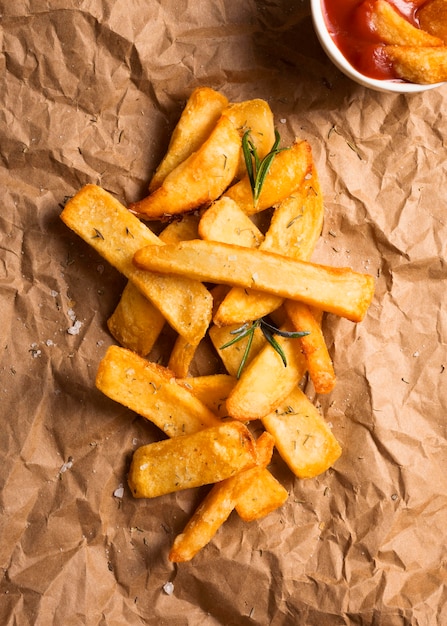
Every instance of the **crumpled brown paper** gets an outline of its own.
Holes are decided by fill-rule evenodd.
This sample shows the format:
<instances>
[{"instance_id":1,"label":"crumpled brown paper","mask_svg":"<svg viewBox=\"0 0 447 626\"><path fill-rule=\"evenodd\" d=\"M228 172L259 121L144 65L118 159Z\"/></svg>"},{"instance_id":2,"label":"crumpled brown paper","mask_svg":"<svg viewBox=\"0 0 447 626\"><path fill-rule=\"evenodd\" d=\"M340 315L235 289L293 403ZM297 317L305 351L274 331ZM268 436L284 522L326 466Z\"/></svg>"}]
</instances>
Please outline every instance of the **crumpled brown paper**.
<instances>
[{"instance_id":1,"label":"crumpled brown paper","mask_svg":"<svg viewBox=\"0 0 447 626\"><path fill-rule=\"evenodd\" d=\"M127 624L322 626L364 624L433 626L447 623L446 564L447 491L446 432L447 321L445 304L447 87L409 97L369 92L344 78L325 57L312 30L309 3L301 0L229 2L193 1L61 0L1 1L0 175L1 193L0 305L1 323L0 383L2 423L0 434L0 622L4 624L120 626ZM106 398L93 387L97 366L112 340L105 325L126 282L58 219L64 200L88 182L100 184L125 203L141 198L189 94L198 84L213 87L234 101L258 97L268 100L285 145L297 135L311 142L325 198L326 220L314 259L371 273L377 277L376 296L364 322L356 324L329 316L325 328L338 378L333 394L314 398L343 446L343 455L332 470L312 481L295 480L276 455L272 469L291 493L284 507L252 525L232 515L211 543L189 563L174 566L166 560L169 547L204 493L200 491L183 492L151 501L135 501L126 488L126 472L132 451L158 435L145 420Z\"/></svg>"}]
</instances>

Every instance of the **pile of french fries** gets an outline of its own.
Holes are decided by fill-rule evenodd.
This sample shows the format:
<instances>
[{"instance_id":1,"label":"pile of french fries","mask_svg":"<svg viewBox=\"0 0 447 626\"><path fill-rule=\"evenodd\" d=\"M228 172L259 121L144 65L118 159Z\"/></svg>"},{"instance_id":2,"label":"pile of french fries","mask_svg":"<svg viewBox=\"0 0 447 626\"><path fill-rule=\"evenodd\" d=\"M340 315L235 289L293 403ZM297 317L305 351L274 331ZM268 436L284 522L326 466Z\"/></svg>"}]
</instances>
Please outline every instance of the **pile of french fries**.
<instances>
[{"instance_id":1,"label":"pile of french fries","mask_svg":"<svg viewBox=\"0 0 447 626\"><path fill-rule=\"evenodd\" d=\"M373 29L384 44L383 50L398 77L413 83L430 84L447 81L447 0L428 0L417 10L417 17L421 28L413 25L397 11L393 5L385 0L377 0L371 4L370 20Z\"/></svg>"},{"instance_id":2,"label":"pile of french fries","mask_svg":"<svg viewBox=\"0 0 447 626\"><path fill-rule=\"evenodd\" d=\"M96 385L104 394L154 423L165 437L136 449L128 472L128 487L135 498L151 498L200 485L213 485L182 533L176 537L168 556L172 562L188 561L210 541L233 510L245 521L256 520L283 505L289 493L267 468L275 448L297 478L312 478L326 471L340 456L341 448L327 423L299 385L307 371L317 393L329 393L335 385L335 373L321 327L324 311L343 316L355 323L363 319L374 294L374 278L347 268L335 268L312 263L310 258L323 226L323 199L309 143L297 139L289 148L280 147L271 109L265 101L258 99L231 104L222 94L206 87L193 90L174 131L167 153L152 178L147 197L126 208L108 192L95 185L87 185L66 203L60 218L129 280L107 325L117 344L109 347L97 370ZM221 369L214 374L194 377L189 373L197 348L207 340L221 358ZM164 366L149 357L166 324L175 332L175 344ZM161 220L162 229L157 237L152 221Z\"/></svg>"}]
</instances>

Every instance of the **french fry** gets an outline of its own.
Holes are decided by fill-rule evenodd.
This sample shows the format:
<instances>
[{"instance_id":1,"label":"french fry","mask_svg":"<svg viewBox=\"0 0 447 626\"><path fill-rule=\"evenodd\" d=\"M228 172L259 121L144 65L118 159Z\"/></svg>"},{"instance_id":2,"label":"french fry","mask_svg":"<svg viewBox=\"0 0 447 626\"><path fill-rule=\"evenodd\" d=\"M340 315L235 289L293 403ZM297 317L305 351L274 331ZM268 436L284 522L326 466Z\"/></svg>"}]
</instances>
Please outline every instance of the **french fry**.
<instances>
[{"instance_id":1,"label":"french fry","mask_svg":"<svg viewBox=\"0 0 447 626\"><path fill-rule=\"evenodd\" d=\"M423 29L432 35L441 39L447 45L447 0L431 0L427 2L424 2L417 12L417 16L421 27Z\"/></svg>"},{"instance_id":2,"label":"french fry","mask_svg":"<svg viewBox=\"0 0 447 626\"><path fill-rule=\"evenodd\" d=\"M259 473L255 481L253 481L244 493L239 499L235 507L236 511L243 521L250 522L264 517L284 504L288 497L288 493L284 486L266 469Z\"/></svg>"},{"instance_id":3,"label":"french fry","mask_svg":"<svg viewBox=\"0 0 447 626\"><path fill-rule=\"evenodd\" d=\"M182 378L177 379L177 383L188 389L217 416L222 418L228 416L226 405L226 400L236 383L236 379L228 374L214 374L194 377Z\"/></svg>"},{"instance_id":4,"label":"french fry","mask_svg":"<svg viewBox=\"0 0 447 626\"><path fill-rule=\"evenodd\" d=\"M372 26L374 30L382 41L386 44L408 46L439 46L443 45L442 39L436 37L413 25L406 19L386 0L377 0L372 4L370 17Z\"/></svg>"},{"instance_id":5,"label":"french fry","mask_svg":"<svg viewBox=\"0 0 447 626\"><path fill-rule=\"evenodd\" d=\"M212 314L212 298L207 289L198 281L172 276L166 276L138 270L132 262L134 253L144 245L163 246L157 236L110 194L96 185L87 185L68 201L60 216L63 222L90 245L113 266L131 281L160 311L169 324L180 334L193 344L197 344L206 333Z\"/></svg>"},{"instance_id":6,"label":"french fry","mask_svg":"<svg viewBox=\"0 0 447 626\"><path fill-rule=\"evenodd\" d=\"M193 344L179 334L175 342L169 358L168 367L176 377L186 377L197 350L198 344Z\"/></svg>"},{"instance_id":7,"label":"french fry","mask_svg":"<svg viewBox=\"0 0 447 626\"><path fill-rule=\"evenodd\" d=\"M232 103L223 111L223 115L228 116L242 137L246 131L250 131L250 139L255 147L260 160L268 154L275 140L275 131L273 114L267 102L261 99L254 99L236 103ZM237 178L241 178L247 174L244 156L241 150L240 160L236 175Z\"/></svg>"},{"instance_id":8,"label":"french fry","mask_svg":"<svg viewBox=\"0 0 447 626\"><path fill-rule=\"evenodd\" d=\"M342 451L338 442L324 419L316 408L299 388L295 387L288 397L271 413L262 418L262 422L267 431L274 437L277 450L294 474L300 478L311 478L319 475L331 467L340 456Z\"/></svg>"},{"instance_id":9,"label":"french fry","mask_svg":"<svg viewBox=\"0 0 447 626\"><path fill-rule=\"evenodd\" d=\"M374 289L374 281L371 275L355 272L349 268L336 268L288 258L274 253L216 242L195 240L181 243L176 246L148 246L136 252L133 260L137 267L155 272L179 274L200 281L226 284L255 289L294 300L299 300L321 309L357 322L362 320L372 300Z\"/></svg>"},{"instance_id":10,"label":"french fry","mask_svg":"<svg viewBox=\"0 0 447 626\"><path fill-rule=\"evenodd\" d=\"M228 104L227 97L208 87L197 87L191 94L172 134L166 155L163 158L150 182L149 191L153 192L160 186L168 174L184 161L204 143L211 133L222 113Z\"/></svg>"},{"instance_id":11,"label":"french fry","mask_svg":"<svg viewBox=\"0 0 447 626\"><path fill-rule=\"evenodd\" d=\"M124 289L119 302L113 313L107 321L108 330L118 343L142 356L149 354L165 324L165 319L161 312L141 293L133 283L129 280Z\"/></svg>"},{"instance_id":12,"label":"french fry","mask_svg":"<svg viewBox=\"0 0 447 626\"><path fill-rule=\"evenodd\" d=\"M235 244L248 247L258 247L265 237L260 230L238 206L235 201L230 198L224 196L209 207L203 214L199 222L198 233L202 239Z\"/></svg>"},{"instance_id":13,"label":"french fry","mask_svg":"<svg viewBox=\"0 0 447 626\"><path fill-rule=\"evenodd\" d=\"M208 427L219 425L220 421L193 393L175 381L173 373L168 369L149 361L126 349L116 346L110 346L99 365L95 383L97 388L113 400L125 406L153 423L169 437L174 437L193 433Z\"/></svg>"},{"instance_id":14,"label":"french fry","mask_svg":"<svg viewBox=\"0 0 447 626\"><path fill-rule=\"evenodd\" d=\"M244 338L224 348L223 347L235 338L234 332L241 326L234 325L219 327L212 324L209 329L208 334L215 349L219 355L226 370L231 376L236 377L238 373L243 356L248 344L249 338ZM246 362L247 366L265 344L265 339L261 330L258 328L254 331L250 349L247 356Z\"/></svg>"},{"instance_id":15,"label":"french fry","mask_svg":"<svg viewBox=\"0 0 447 626\"><path fill-rule=\"evenodd\" d=\"M321 325L316 318L309 307L301 302L295 301L285 300L285 309L295 331L307 331L310 333L300 338L301 346L306 360L308 372L314 386L315 392L325 394L331 392L335 385L336 379L332 361L322 332Z\"/></svg>"},{"instance_id":16,"label":"french fry","mask_svg":"<svg viewBox=\"0 0 447 626\"><path fill-rule=\"evenodd\" d=\"M185 213L210 203L220 196L234 179L239 161L241 142L239 134L228 117L222 115L209 137L200 148L168 174L161 185L155 191L145 198L130 205L129 209L145 219L162 219L172 215Z\"/></svg>"},{"instance_id":17,"label":"french fry","mask_svg":"<svg viewBox=\"0 0 447 626\"><path fill-rule=\"evenodd\" d=\"M128 483L133 496L137 498L151 498L185 489L219 482L257 465L256 443L247 427L239 422L224 422L218 426L210 427L192 434L172 438L142 446L135 451L130 466L128 477Z\"/></svg>"},{"instance_id":18,"label":"french fry","mask_svg":"<svg viewBox=\"0 0 447 626\"><path fill-rule=\"evenodd\" d=\"M174 244L179 242L198 238L198 232L199 216L195 214L188 214L181 216L181 219L177 219L166 226L159 234L159 239L166 244Z\"/></svg>"},{"instance_id":19,"label":"french fry","mask_svg":"<svg viewBox=\"0 0 447 626\"><path fill-rule=\"evenodd\" d=\"M313 165L311 171L302 184L291 196L287 198L276 207L264 240L260 245L260 249L281 254L292 258L304 260L310 259L317 241L321 233L324 211L323 199L316 169ZM283 299L274 295L262 293L256 290L233 287L213 315L214 324L219 325L240 324L248 320L255 320L269 314L280 306Z\"/></svg>"},{"instance_id":20,"label":"french fry","mask_svg":"<svg viewBox=\"0 0 447 626\"><path fill-rule=\"evenodd\" d=\"M273 451L273 438L265 431L259 438L256 443L258 462L256 466L214 485L188 522L183 532L176 537L169 554L169 561L174 562L183 562L191 560L197 553L201 549L211 541L220 527L224 523L240 500L245 500L245 494L252 484L256 484L259 477L265 472L269 473L264 469L269 462Z\"/></svg>"},{"instance_id":21,"label":"french fry","mask_svg":"<svg viewBox=\"0 0 447 626\"><path fill-rule=\"evenodd\" d=\"M256 207L254 204L252 188L248 176L246 176L226 190L225 196L233 199L243 211L250 215L274 206L295 192L299 187L304 179L310 172L312 164L312 158L311 147L307 141L296 141L291 147L278 153L272 163L263 186Z\"/></svg>"},{"instance_id":22,"label":"french fry","mask_svg":"<svg viewBox=\"0 0 447 626\"><path fill-rule=\"evenodd\" d=\"M421 84L435 84L447 81L447 46L435 46L431 47L417 46L396 46L388 45L383 48L385 54L391 62L396 73L399 77L410 82Z\"/></svg>"},{"instance_id":23,"label":"french fry","mask_svg":"<svg viewBox=\"0 0 447 626\"><path fill-rule=\"evenodd\" d=\"M281 347L287 362L286 367L275 349L268 342L243 371L237 383L227 399L227 408L229 416L244 422L261 418L275 410L279 403L290 394L306 372L306 363L300 349L299 339L293 339L277 336L276 340ZM282 330L291 330L288 326Z\"/></svg>"}]
</instances>

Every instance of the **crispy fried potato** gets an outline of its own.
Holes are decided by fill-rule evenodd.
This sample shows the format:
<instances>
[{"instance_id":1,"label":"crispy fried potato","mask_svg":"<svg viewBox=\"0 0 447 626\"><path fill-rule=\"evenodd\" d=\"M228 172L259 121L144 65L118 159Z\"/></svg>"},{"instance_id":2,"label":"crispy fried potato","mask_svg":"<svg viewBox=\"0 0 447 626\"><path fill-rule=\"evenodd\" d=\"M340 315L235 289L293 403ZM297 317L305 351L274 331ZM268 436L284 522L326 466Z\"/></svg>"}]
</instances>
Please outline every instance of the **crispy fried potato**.
<instances>
[{"instance_id":1,"label":"crispy fried potato","mask_svg":"<svg viewBox=\"0 0 447 626\"><path fill-rule=\"evenodd\" d=\"M100 363L96 378L96 387L109 397L149 420L170 437L194 433L207 427L219 425L220 421L202 402L183 386L177 383L171 371L155 363L148 361L129 350L115 346L110 346Z\"/></svg>"},{"instance_id":2,"label":"crispy fried potato","mask_svg":"<svg viewBox=\"0 0 447 626\"><path fill-rule=\"evenodd\" d=\"M236 504L235 509L239 516L246 522L250 522L264 517L284 504L288 497L288 492L274 476L265 468L250 485Z\"/></svg>"},{"instance_id":3,"label":"crispy fried potato","mask_svg":"<svg viewBox=\"0 0 447 626\"><path fill-rule=\"evenodd\" d=\"M291 258L306 260L310 259L317 241L321 233L324 211L323 199L316 169L313 165L310 175L305 178L302 185L291 196L287 198L276 207L264 240L260 245L260 249L278 253ZM214 324L219 325L240 324L248 320L255 320L267 315L279 307L282 302L282 298L250 289L245 289L234 287L230 291L213 316Z\"/></svg>"},{"instance_id":4,"label":"crispy fried potato","mask_svg":"<svg viewBox=\"0 0 447 626\"><path fill-rule=\"evenodd\" d=\"M257 484L259 477L270 473L264 469L269 462L273 451L273 438L265 431L256 442L256 446L258 457L258 462L256 466L214 485L187 524L183 532L176 537L169 554L169 561L174 562L183 562L191 560L199 550L209 543L220 527L226 520L239 501L244 501L246 492L253 484Z\"/></svg>"},{"instance_id":5,"label":"crispy fried potato","mask_svg":"<svg viewBox=\"0 0 447 626\"><path fill-rule=\"evenodd\" d=\"M224 348L223 347L235 338L234 332L241 326L235 325L220 327L211 325L209 329L209 336L214 347L219 355L226 370L231 376L236 377L238 373L241 362L248 343L248 337L243 338L235 343ZM256 328L254 332L251 344L246 361L247 366L265 344L265 339L260 328Z\"/></svg>"},{"instance_id":6,"label":"crispy fried potato","mask_svg":"<svg viewBox=\"0 0 447 626\"><path fill-rule=\"evenodd\" d=\"M177 379L177 383L189 390L218 417L226 417L228 414L226 407L226 400L236 383L236 379L228 374L214 374L194 377L181 378Z\"/></svg>"},{"instance_id":7,"label":"crispy fried potato","mask_svg":"<svg viewBox=\"0 0 447 626\"><path fill-rule=\"evenodd\" d=\"M286 399L270 414L262 418L262 422L267 431L274 437L277 450L294 474L300 478L312 478L324 472L331 467L340 456L342 451L340 445L326 422L317 409L297 386Z\"/></svg>"},{"instance_id":8,"label":"crispy fried potato","mask_svg":"<svg viewBox=\"0 0 447 626\"><path fill-rule=\"evenodd\" d=\"M438 46L443 45L443 41L438 37L433 36L421 29L414 26L406 19L386 0L377 0L372 4L370 18L373 29L384 43L393 45L414 46Z\"/></svg>"},{"instance_id":9,"label":"crispy fried potato","mask_svg":"<svg viewBox=\"0 0 447 626\"><path fill-rule=\"evenodd\" d=\"M203 214L200 220L198 231L201 238L207 240L220 241L226 243L232 243L243 246L250 247L258 247L265 237L260 230L242 210L238 206L235 201L230 198L224 196L211 205Z\"/></svg>"},{"instance_id":10,"label":"crispy fried potato","mask_svg":"<svg viewBox=\"0 0 447 626\"><path fill-rule=\"evenodd\" d=\"M264 158L269 152L275 141L275 131L273 114L267 102L261 99L254 99L231 104L223 111L223 115L228 116L238 130L242 139L246 131L250 131L250 138L255 148L260 159ZM240 160L236 175L237 179L245 176L247 172L244 156L241 149Z\"/></svg>"},{"instance_id":11,"label":"crispy fried potato","mask_svg":"<svg viewBox=\"0 0 447 626\"><path fill-rule=\"evenodd\" d=\"M447 45L447 0L430 0L427 2L423 3L421 7L418 9L417 14L421 28L436 37L439 37Z\"/></svg>"},{"instance_id":12,"label":"crispy fried potato","mask_svg":"<svg viewBox=\"0 0 447 626\"><path fill-rule=\"evenodd\" d=\"M195 240L181 243L176 246L149 246L135 252L134 261L137 267L152 271L179 274L193 279L252 288L286 298L303 301L308 304L357 322L362 320L372 300L374 289L374 281L371 275L358 273L348 268L336 268L288 258L270 252L215 242Z\"/></svg>"},{"instance_id":13,"label":"crispy fried potato","mask_svg":"<svg viewBox=\"0 0 447 626\"><path fill-rule=\"evenodd\" d=\"M89 244L114 267L130 280L160 311L169 324L181 335L191 342L197 344L206 333L212 314L212 297L204 285L197 281L173 276L166 276L138 270L132 262L133 254L144 245L163 246L157 236L110 194L96 185L87 185L68 201L60 216L63 222Z\"/></svg>"},{"instance_id":14,"label":"crispy fried potato","mask_svg":"<svg viewBox=\"0 0 447 626\"><path fill-rule=\"evenodd\" d=\"M158 167L149 185L149 189L151 193L160 187L167 175L201 146L208 138L228 103L227 97L208 87L198 87L191 94L172 134L167 152Z\"/></svg>"},{"instance_id":15,"label":"crispy fried potato","mask_svg":"<svg viewBox=\"0 0 447 626\"><path fill-rule=\"evenodd\" d=\"M226 190L225 196L232 198L248 216L274 206L295 192L299 187L304 179L310 172L312 164L312 154L310 144L306 141L296 141L291 147L278 153L272 163L264 183L256 207L254 203L252 190L248 175Z\"/></svg>"},{"instance_id":16,"label":"crispy fried potato","mask_svg":"<svg viewBox=\"0 0 447 626\"><path fill-rule=\"evenodd\" d=\"M159 239L166 244L174 244L179 242L198 238L198 232L199 216L195 214L186 214L167 225L159 234Z\"/></svg>"},{"instance_id":17,"label":"crispy fried potato","mask_svg":"<svg viewBox=\"0 0 447 626\"><path fill-rule=\"evenodd\" d=\"M426 47L424 46L395 46L389 45L384 47L384 51L386 55L391 62L395 72L401 78L410 82L421 84L434 84L447 81L447 46Z\"/></svg>"},{"instance_id":18,"label":"crispy fried potato","mask_svg":"<svg viewBox=\"0 0 447 626\"><path fill-rule=\"evenodd\" d=\"M173 348L171 352L168 364L168 368L173 372L176 377L185 377L188 375L189 369L194 358L198 345L192 344L183 337L179 335L176 340Z\"/></svg>"},{"instance_id":19,"label":"crispy fried potato","mask_svg":"<svg viewBox=\"0 0 447 626\"><path fill-rule=\"evenodd\" d=\"M218 426L210 427L195 433L161 441L142 446L135 451L129 468L128 483L133 496L137 498L148 498L221 481L257 465L257 456L256 443L247 427L239 422L224 422Z\"/></svg>"},{"instance_id":20,"label":"crispy fried potato","mask_svg":"<svg viewBox=\"0 0 447 626\"><path fill-rule=\"evenodd\" d=\"M285 309L295 331L307 331L310 333L300 338L301 346L306 360L308 373L313 383L316 393L330 393L333 389L335 385L336 379L333 365L320 324L310 308L302 302L287 300L285 302Z\"/></svg>"},{"instance_id":21,"label":"crispy fried potato","mask_svg":"<svg viewBox=\"0 0 447 626\"><path fill-rule=\"evenodd\" d=\"M285 366L279 355L268 342L243 371L237 383L227 399L227 409L230 416L243 422L262 418L275 410L279 403L290 394L292 390L299 382L306 371L306 363L300 349L299 339L293 339L276 336L276 340L281 347L286 358L287 366ZM290 326L284 326L281 330L290 330Z\"/></svg>"},{"instance_id":22,"label":"crispy fried potato","mask_svg":"<svg viewBox=\"0 0 447 626\"><path fill-rule=\"evenodd\" d=\"M124 289L117 307L107 321L107 325L111 334L118 343L142 356L149 354L164 326L165 319L161 312L141 293L133 283L129 281Z\"/></svg>"},{"instance_id":23,"label":"crispy fried potato","mask_svg":"<svg viewBox=\"0 0 447 626\"><path fill-rule=\"evenodd\" d=\"M235 177L240 155L241 141L239 134L228 117L222 116L217 123L209 138L202 144L200 148L173 170L164 180L161 186L148 196L140 201L130 205L129 209L146 219L162 219L169 216L188 212L213 201L221 195Z\"/></svg>"}]
</instances>

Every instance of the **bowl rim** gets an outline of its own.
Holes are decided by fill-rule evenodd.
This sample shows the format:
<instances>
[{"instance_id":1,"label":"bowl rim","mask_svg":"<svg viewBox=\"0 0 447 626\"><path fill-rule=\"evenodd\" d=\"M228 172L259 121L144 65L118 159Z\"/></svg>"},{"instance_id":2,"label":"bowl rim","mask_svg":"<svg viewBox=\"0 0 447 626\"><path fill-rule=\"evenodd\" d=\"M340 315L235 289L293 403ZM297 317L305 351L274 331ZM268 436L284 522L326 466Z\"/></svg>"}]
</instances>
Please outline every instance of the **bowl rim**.
<instances>
[{"instance_id":1,"label":"bowl rim","mask_svg":"<svg viewBox=\"0 0 447 626\"><path fill-rule=\"evenodd\" d=\"M445 84L446 83L419 84L406 82L398 80L383 80L371 78L363 74L354 68L342 53L332 38L330 34L325 20L323 8L323 0L310 0L313 25L318 38L327 55L338 69L358 83L366 87L379 91L389 93L418 93L430 90Z\"/></svg>"}]
</instances>

